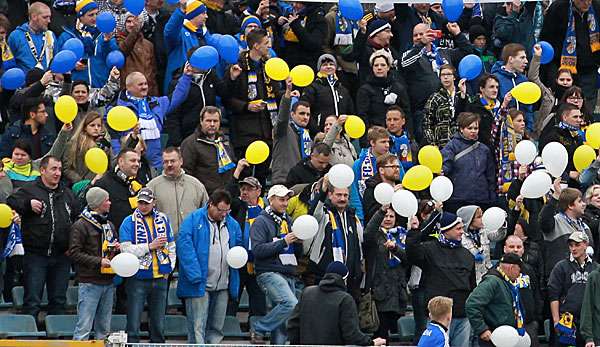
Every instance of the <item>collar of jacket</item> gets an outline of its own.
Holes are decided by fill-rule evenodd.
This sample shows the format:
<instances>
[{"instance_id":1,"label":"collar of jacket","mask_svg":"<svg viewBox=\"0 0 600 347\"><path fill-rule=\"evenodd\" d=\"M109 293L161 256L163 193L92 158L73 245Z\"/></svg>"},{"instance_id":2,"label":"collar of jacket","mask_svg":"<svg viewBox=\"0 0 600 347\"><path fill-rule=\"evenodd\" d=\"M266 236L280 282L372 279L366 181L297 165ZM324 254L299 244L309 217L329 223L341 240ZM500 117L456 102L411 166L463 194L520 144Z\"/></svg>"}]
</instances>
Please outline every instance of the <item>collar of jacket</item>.
<instances>
[{"instance_id":1,"label":"collar of jacket","mask_svg":"<svg viewBox=\"0 0 600 347\"><path fill-rule=\"evenodd\" d=\"M196 136L196 140L197 142L201 142L209 144L214 144L217 139L221 140L224 145L226 141L223 141L222 133L219 131L216 136L214 140L208 139L206 135L201 130L197 128L195 131Z\"/></svg>"},{"instance_id":2,"label":"collar of jacket","mask_svg":"<svg viewBox=\"0 0 600 347\"><path fill-rule=\"evenodd\" d=\"M63 182L59 182L57 188L53 189L49 187L46 186L43 182L41 176L37 178L35 182L36 182L37 186L50 193L59 194L63 193L64 187L62 183Z\"/></svg>"},{"instance_id":3,"label":"collar of jacket","mask_svg":"<svg viewBox=\"0 0 600 347\"><path fill-rule=\"evenodd\" d=\"M330 273L326 273L321 280L318 285L320 289L326 292L342 291L346 292L346 286L344 281L342 277L338 274Z\"/></svg>"},{"instance_id":4,"label":"collar of jacket","mask_svg":"<svg viewBox=\"0 0 600 347\"><path fill-rule=\"evenodd\" d=\"M179 181L184 177L185 173L184 169L182 168L177 176L173 177L166 175L163 171L163 177L168 180L171 181Z\"/></svg>"}]
</instances>

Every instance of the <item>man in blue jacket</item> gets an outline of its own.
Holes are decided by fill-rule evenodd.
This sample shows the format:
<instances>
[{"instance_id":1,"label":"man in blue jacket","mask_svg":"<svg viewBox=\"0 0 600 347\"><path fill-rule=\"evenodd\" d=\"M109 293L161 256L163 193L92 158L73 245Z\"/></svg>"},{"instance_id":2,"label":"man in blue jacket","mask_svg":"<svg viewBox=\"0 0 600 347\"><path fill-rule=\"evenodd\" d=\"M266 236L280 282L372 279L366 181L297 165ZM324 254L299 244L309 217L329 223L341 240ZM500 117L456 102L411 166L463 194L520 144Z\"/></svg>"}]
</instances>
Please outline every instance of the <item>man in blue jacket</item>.
<instances>
[{"instance_id":1,"label":"man in blue jacket","mask_svg":"<svg viewBox=\"0 0 600 347\"><path fill-rule=\"evenodd\" d=\"M18 26L10 35L8 39L8 44L14 56L17 66L26 73L30 70L35 67L45 70L47 69L56 49L59 47L56 43L56 38L53 32L47 29L51 19L51 11L49 7L41 2L34 2L29 9L29 22Z\"/></svg>"},{"instance_id":2,"label":"man in blue jacket","mask_svg":"<svg viewBox=\"0 0 600 347\"><path fill-rule=\"evenodd\" d=\"M230 268L227 262L227 254L231 247L242 246L242 236L240 227L237 221L229 215L232 199L230 193L220 189L212 192L207 206L191 213L183 222L178 235L177 250L180 256L179 275L177 290L177 295L185 299L186 311L188 322L188 343L195 344L219 344L224 337L223 330L228 300L228 289L233 299L237 299L239 284L239 274L237 269Z\"/></svg>"}]
</instances>

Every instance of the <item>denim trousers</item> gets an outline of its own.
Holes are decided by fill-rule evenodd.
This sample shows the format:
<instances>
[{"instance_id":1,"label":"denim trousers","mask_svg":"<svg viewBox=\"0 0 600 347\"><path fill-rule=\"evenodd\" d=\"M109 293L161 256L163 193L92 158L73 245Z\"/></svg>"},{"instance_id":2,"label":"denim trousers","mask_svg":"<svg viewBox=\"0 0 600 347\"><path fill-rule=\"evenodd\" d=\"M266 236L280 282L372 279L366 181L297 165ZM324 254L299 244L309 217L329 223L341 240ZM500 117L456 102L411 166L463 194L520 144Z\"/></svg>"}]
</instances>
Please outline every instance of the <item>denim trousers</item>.
<instances>
[{"instance_id":1,"label":"denim trousers","mask_svg":"<svg viewBox=\"0 0 600 347\"><path fill-rule=\"evenodd\" d=\"M256 275L252 274L248 274L246 267L243 268L239 269L240 281L240 286L238 296L236 300L230 300L227 312L227 315L234 316L237 314L243 291L245 287L248 296L249 302L249 316L265 316L267 311L266 306L266 299L265 295L257 284Z\"/></svg>"},{"instance_id":2,"label":"denim trousers","mask_svg":"<svg viewBox=\"0 0 600 347\"><path fill-rule=\"evenodd\" d=\"M221 342L224 336L223 332L228 300L228 290L220 290L216 291L207 291L203 297L185 298L185 304L188 327L188 343L193 344L217 344Z\"/></svg>"},{"instance_id":3,"label":"denim trousers","mask_svg":"<svg viewBox=\"0 0 600 347\"><path fill-rule=\"evenodd\" d=\"M104 285L89 283L80 283L78 290L78 303L77 307L78 319L74 333L73 340L88 340L92 327L94 331L94 338L98 340L102 340L107 337L110 332L110 328L114 295L114 286L112 283Z\"/></svg>"},{"instance_id":4,"label":"denim trousers","mask_svg":"<svg viewBox=\"0 0 600 347\"><path fill-rule=\"evenodd\" d=\"M257 281L259 286L274 305L273 309L265 316L261 319L256 321L252 329L259 334L263 334L267 332L271 332L271 344L280 345L286 344L287 340L287 320L291 315L298 301L297 297L302 289L302 284L298 279L273 272L267 272L257 275Z\"/></svg>"},{"instance_id":5,"label":"denim trousers","mask_svg":"<svg viewBox=\"0 0 600 347\"><path fill-rule=\"evenodd\" d=\"M24 255L23 261L24 277L24 304L23 309L24 313L34 316L37 319L40 309L44 288L46 286L48 297L48 314L53 315L58 315L65 314L66 294L68 286L70 275L71 262L67 256L63 255L46 256L28 253Z\"/></svg>"},{"instance_id":6,"label":"denim trousers","mask_svg":"<svg viewBox=\"0 0 600 347\"><path fill-rule=\"evenodd\" d=\"M148 310L150 341L153 343L165 343L164 332L164 325L167 300L168 283L166 278L146 279L138 279L133 277L127 279L126 283L127 299L127 326L128 342L136 343L139 342L141 316L143 311L146 300L148 301Z\"/></svg>"},{"instance_id":7,"label":"denim trousers","mask_svg":"<svg viewBox=\"0 0 600 347\"><path fill-rule=\"evenodd\" d=\"M453 318L450 323L449 334L450 346L463 346L467 347L470 346L471 332L471 327L468 318Z\"/></svg>"}]
</instances>

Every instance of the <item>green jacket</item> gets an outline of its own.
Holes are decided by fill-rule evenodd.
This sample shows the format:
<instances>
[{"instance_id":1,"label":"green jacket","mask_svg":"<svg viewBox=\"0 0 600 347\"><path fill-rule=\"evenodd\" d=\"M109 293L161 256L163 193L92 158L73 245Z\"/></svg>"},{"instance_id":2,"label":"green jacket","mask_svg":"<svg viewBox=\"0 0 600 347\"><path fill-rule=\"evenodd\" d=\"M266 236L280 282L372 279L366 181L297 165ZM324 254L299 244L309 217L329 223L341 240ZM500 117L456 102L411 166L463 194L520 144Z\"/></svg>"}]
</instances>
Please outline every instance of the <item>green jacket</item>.
<instances>
[{"instance_id":1,"label":"green jacket","mask_svg":"<svg viewBox=\"0 0 600 347\"><path fill-rule=\"evenodd\" d=\"M585 290L580 318L579 330L581 335L585 340L586 342L593 342L597 345L600 344L600 300L596 299L600 297L600 269L597 269L590 273Z\"/></svg>"},{"instance_id":2,"label":"green jacket","mask_svg":"<svg viewBox=\"0 0 600 347\"><path fill-rule=\"evenodd\" d=\"M499 326L506 325L516 327L516 322L513 307L513 301L511 291L507 283L496 269L491 269L483 278L483 279L471 293L466 302L465 310L473 331L478 336L486 330L492 331Z\"/></svg>"}]
</instances>

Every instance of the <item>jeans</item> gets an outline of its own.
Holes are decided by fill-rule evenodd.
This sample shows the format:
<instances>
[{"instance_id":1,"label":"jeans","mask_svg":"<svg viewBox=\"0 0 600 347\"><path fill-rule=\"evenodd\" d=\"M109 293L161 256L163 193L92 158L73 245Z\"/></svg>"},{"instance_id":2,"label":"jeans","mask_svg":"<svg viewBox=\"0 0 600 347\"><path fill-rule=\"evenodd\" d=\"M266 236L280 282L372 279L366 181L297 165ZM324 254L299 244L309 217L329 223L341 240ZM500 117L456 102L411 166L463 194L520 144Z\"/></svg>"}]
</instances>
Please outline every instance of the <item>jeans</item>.
<instances>
[{"instance_id":1,"label":"jeans","mask_svg":"<svg viewBox=\"0 0 600 347\"><path fill-rule=\"evenodd\" d=\"M65 314L66 293L69 281L71 264L69 259L66 255L44 256L30 253L24 255L23 261L24 277L24 304L23 309L24 313L34 316L37 319L40 309L44 287L46 285L48 296L48 314L53 315L58 315Z\"/></svg>"},{"instance_id":2,"label":"jeans","mask_svg":"<svg viewBox=\"0 0 600 347\"><path fill-rule=\"evenodd\" d=\"M265 295L257 284L256 276L253 274L248 274L246 267L239 269L240 281L240 286L237 301L231 299L228 308L227 315L234 316L237 314L243 291L245 287L248 294L249 302L249 316L263 316L267 314L266 303L266 299Z\"/></svg>"},{"instance_id":3,"label":"jeans","mask_svg":"<svg viewBox=\"0 0 600 347\"><path fill-rule=\"evenodd\" d=\"M416 287L416 288L411 290L412 297L411 298L413 310L413 315L415 323L415 340L413 340L413 344L417 345L421 335L426 328L428 318L426 308L427 304L425 301L425 289Z\"/></svg>"},{"instance_id":4,"label":"jeans","mask_svg":"<svg viewBox=\"0 0 600 347\"><path fill-rule=\"evenodd\" d=\"M261 319L257 321L251 329L260 334L271 332L271 344L278 345L284 345L287 341L287 321L298 302L297 297L301 290L301 283L295 278L286 276L282 274L273 272L267 272L258 275L257 280L258 284L266 295L271 301L275 305L269 313Z\"/></svg>"},{"instance_id":5,"label":"jeans","mask_svg":"<svg viewBox=\"0 0 600 347\"><path fill-rule=\"evenodd\" d=\"M80 283L78 290L78 303L77 307L78 319L74 333L73 340L88 340L93 325L95 339L102 340L110 333L111 316L112 312L114 292L114 287L112 283L104 285L89 283Z\"/></svg>"},{"instance_id":6,"label":"jeans","mask_svg":"<svg viewBox=\"0 0 600 347\"><path fill-rule=\"evenodd\" d=\"M219 344L222 340L224 336L223 332L228 300L228 290L219 290L217 291L207 291L203 297L186 298L185 303L188 327L188 343L193 344Z\"/></svg>"},{"instance_id":7,"label":"jeans","mask_svg":"<svg viewBox=\"0 0 600 347\"><path fill-rule=\"evenodd\" d=\"M470 344L471 331L471 327L469 322L467 318L453 318L450 323L449 334L450 346L463 346L468 347Z\"/></svg>"},{"instance_id":8,"label":"jeans","mask_svg":"<svg viewBox=\"0 0 600 347\"><path fill-rule=\"evenodd\" d=\"M127 299L127 326L128 342L138 343L139 341L141 316L144 309L144 304L148 299L150 341L153 343L165 343L164 332L164 325L167 297L168 286L167 279L163 278L151 279L139 279L131 277L127 279L126 283Z\"/></svg>"}]
</instances>

